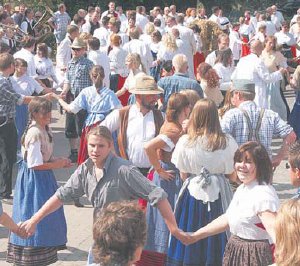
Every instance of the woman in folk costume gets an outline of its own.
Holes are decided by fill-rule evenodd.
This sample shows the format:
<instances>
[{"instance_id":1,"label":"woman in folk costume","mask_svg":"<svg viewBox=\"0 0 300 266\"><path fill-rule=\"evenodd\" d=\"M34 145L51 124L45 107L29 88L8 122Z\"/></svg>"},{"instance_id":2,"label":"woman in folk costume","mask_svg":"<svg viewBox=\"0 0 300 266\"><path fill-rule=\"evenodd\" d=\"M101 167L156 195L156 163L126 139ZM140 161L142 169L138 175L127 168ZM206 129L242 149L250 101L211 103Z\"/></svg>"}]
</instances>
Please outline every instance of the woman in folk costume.
<instances>
[{"instance_id":1,"label":"woman in folk costume","mask_svg":"<svg viewBox=\"0 0 300 266\"><path fill-rule=\"evenodd\" d=\"M88 158L87 149L86 134L90 129L98 124L105 119L106 115L110 113L114 109L121 107L120 103L113 91L105 87L103 87L104 71L102 67L98 65L93 66L90 72L90 76L93 83L93 86L83 89L71 104L67 104L60 96L56 96L61 106L68 112L76 113L82 110L87 110L87 117L85 121L85 127L83 130L80 141L80 146L77 163L80 165Z\"/></svg>"},{"instance_id":2,"label":"woman in folk costume","mask_svg":"<svg viewBox=\"0 0 300 266\"><path fill-rule=\"evenodd\" d=\"M202 99L197 102L191 114L187 134L182 136L177 143L173 153L171 162L179 169L181 176L185 181L181 189L175 208L175 218L181 230L195 231L198 226L202 227L217 217L225 212L232 198L232 194L227 177L235 178L233 163L234 154L238 147L236 141L229 135L224 134L221 129L219 121L218 112L215 104L212 100ZM227 233L220 233L220 234L188 246L184 245L171 236L169 247L167 262L167 266L188 265L193 265L197 266L206 265L212 265L217 266L222 264L223 255L228 238Z\"/></svg>"},{"instance_id":3,"label":"woman in folk costume","mask_svg":"<svg viewBox=\"0 0 300 266\"><path fill-rule=\"evenodd\" d=\"M53 137L50 129L52 102L43 98L36 98L30 102L29 107L30 120L22 138L22 151L24 159L21 163L18 173L15 189L13 205L13 218L16 223L24 221L36 213L41 206L59 189L52 169L70 167L71 163L69 159L65 158L53 158ZM27 239L23 239L13 233L10 235L7 256L7 261L16 265L38 265L42 266L51 264L57 261L57 250L64 249L67 241L67 231L65 218L62 206L41 223L37 227L36 233Z\"/></svg>"},{"instance_id":4,"label":"woman in folk costume","mask_svg":"<svg viewBox=\"0 0 300 266\"><path fill-rule=\"evenodd\" d=\"M178 140L183 133L182 124L188 117L190 112L190 105L187 97L180 93L173 93L168 102L166 113L166 119L160 130L160 134L145 145L145 150L154 169L153 182L158 186L164 189L168 195L168 200L173 210L174 209L175 203L182 184L178 169L175 166L171 161L172 152ZM161 266L165 265L166 258L168 247L168 242L170 233L162 217L154 207L148 204L147 207L147 213L148 235L146 244L143 251L141 261L136 265L149 266Z\"/></svg>"}]
</instances>

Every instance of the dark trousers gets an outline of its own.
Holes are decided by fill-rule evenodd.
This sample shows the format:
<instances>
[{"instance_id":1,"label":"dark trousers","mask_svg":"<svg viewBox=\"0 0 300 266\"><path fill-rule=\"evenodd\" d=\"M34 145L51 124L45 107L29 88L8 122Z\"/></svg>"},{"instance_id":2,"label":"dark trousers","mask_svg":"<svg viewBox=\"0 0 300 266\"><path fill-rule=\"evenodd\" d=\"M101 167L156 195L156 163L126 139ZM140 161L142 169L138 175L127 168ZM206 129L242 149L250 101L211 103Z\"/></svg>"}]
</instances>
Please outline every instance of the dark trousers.
<instances>
[{"instance_id":1,"label":"dark trousers","mask_svg":"<svg viewBox=\"0 0 300 266\"><path fill-rule=\"evenodd\" d=\"M11 195L12 191L12 172L13 166L16 161L17 145L17 132L16 127L14 121L11 121L0 127L0 139L1 139L0 143L1 147L0 162L0 197L6 197ZM6 164L7 161L7 166Z\"/></svg>"}]
</instances>

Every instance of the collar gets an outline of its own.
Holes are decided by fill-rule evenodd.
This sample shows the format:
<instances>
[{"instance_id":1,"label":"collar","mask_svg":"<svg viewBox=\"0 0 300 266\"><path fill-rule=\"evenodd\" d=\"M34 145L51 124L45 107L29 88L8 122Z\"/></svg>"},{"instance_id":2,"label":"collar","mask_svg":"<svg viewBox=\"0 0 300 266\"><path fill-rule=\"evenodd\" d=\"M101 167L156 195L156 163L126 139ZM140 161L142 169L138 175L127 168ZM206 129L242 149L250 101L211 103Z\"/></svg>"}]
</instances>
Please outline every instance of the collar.
<instances>
[{"instance_id":1,"label":"collar","mask_svg":"<svg viewBox=\"0 0 300 266\"><path fill-rule=\"evenodd\" d=\"M106 173L107 172L112 161L115 156L112 152L110 152L105 161L103 168L103 171L104 169Z\"/></svg>"},{"instance_id":2,"label":"collar","mask_svg":"<svg viewBox=\"0 0 300 266\"><path fill-rule=\"evenodd\" d=\"M140 114L144 117L151 113L152 110L149 110L144 116L143 114L140 110L140 109L137 104L133 104L130 109L134 111L135 113L139 113Z\"/></svg>"},{"instance_id":3,"label":"collar","mask_svg":"<svg viewBox=\"0 0 300 266\"><path fill-rule=\"evenodd\" d=\"M185 74L180 72L177 72L173 74L177 76L187 77L188 78L189 77L188 74Z\"/></svg>"},{"instance_id":4,"label":"collar","mask_svg":"<svg viewBox=\"0 0 300 266\"><path fill-rule=\"evenodd\" d=\"M237 108L238 108L250 105L256 105L254 101L245 101L241 103Z\"/></svg>"}]
</instances>

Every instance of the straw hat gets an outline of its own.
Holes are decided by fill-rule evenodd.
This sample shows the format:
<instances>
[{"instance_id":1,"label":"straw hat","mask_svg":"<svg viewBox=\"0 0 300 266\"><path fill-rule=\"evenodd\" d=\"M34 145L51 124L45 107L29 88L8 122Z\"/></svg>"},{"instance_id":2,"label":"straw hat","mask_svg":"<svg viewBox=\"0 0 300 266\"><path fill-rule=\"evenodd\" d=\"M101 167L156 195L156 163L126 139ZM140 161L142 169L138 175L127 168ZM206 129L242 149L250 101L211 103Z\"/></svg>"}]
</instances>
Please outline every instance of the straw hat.
<instances>
[{"instance_id":1,"label":"straw hat","mask_svg":"<svg viewBox=\"0 0 300 266\"><path fill-rule=\"evenodd\" d=\"M76 48L74 49L78 48L76 49L85 48L86 48L86 44L83 39L76 37L73 42L71 46L71 48Z\"/></svg>"},{"instance_id":2,"label":"straw hat","mask_svg":"<svg viewBox=\"0 0 300 266\"><path fill-rule=\"evenodd\" d=\"M139 73L141 74L137 74L135 78L135 86L134 86L131 88L129 88L129 92L134 94L151 95L156 94L160 94L164 92L164 91L161 87L157 86L157 84L154 79L154 78L143 73Z\"/></svg>"}]
</instances>

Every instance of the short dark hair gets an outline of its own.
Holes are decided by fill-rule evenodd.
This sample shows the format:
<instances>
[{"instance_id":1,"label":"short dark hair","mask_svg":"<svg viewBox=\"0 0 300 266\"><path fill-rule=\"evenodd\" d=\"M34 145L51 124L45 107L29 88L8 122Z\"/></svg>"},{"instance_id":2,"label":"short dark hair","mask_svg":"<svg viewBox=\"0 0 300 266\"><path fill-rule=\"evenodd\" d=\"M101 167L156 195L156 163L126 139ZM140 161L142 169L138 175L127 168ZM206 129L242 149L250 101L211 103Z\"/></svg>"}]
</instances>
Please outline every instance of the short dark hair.
<instances>
[{"instance_id":1,"label":"short dark hair","mask_svg":"<svg viewBox=\"0 0 300 266\"><path fill-rule=\"evenodd\" d=\"M93 50L99 50L100 46L100 40L98 38L94 37L90 38L92 39L88 39L88 44L90 49Z\"/></svg>"},{"instance_id":2,"label":"short dark hair","mask_svg":"<svg viewBox=\"0 0 300 266\"><path fill-rule=\"evenodd\" d=\"M173 67L172 62L172 60L167 60L163 62L162 67L166 72L170 72L171 71Z\"/></svg>"},{"instance_id":3,"label":"short dark hair","mask_svg":"<svg viewBox=\"0 0 300 266\"><path fill-rule=\"evenodd\" d=\"M107 26L109 22L110 18L111 17L105 16L104 16L101 21L103 26Z\"/></svg>"},{"instance_id":4,"label":"short dark hair","mask_svg":"<svg viewBox=\"0 0 300 266\"><path fill-rule=\"evenodd\" d=\"M7 70L13 63L14 65L14 57L12 55L7 53L2 53L4 54L0 54L0 71L2 71Z\"/></svg>"},{"instance_id":5,"label":"short dark hair","mask_svg":"<svg viewBox=\"0 0 300 266\"><path fill-rule=\"evenodd\" d=\"M297 168L300 169L300 140L297 140L297 141L290 145L289 150L288 159L289 163L293 169Z\"/></svg>"},{"instance_id":6,"label":"short dark hair","mask_svg":"<svg viewBox=\"0 0 300 266\"><path fill-rule=\"evenodd\" d=\"M20 67L18 66L24 67L28 67L28 63L23 59L19 58L17 58L14 60L15 66L16 67Z\"/></svg>"},{"instance_id":7,"label":"short dark hair","mask_svg":"<svg viewBox=\"0 0 300 266\"><path fill-rule=\"evenodd\" d=\"M9 53L10 51L10 46L7 44L3 42L0 42L0 54L5 53Z\"/></svg>"},{"instance_id":8,"label":"short dark hair","mask_svg":"<svg viewBox=\"0 0 300 266\"><path fill-rule=\"evenodd\" d=\"M219 9L220 11L220 7L218 6L213 6L212 9L212 13L214 13L218 11Z\"/></svg>"},{"instance_id":9,"label":"short dark hair","mask_svg":"<svg viewBox=\"0 0 300 266\"><path fill-rule=\"evenodd\" d=\"M110 204L105 208L101 210L100 214L93 226L93 233L94 243L92 252L95 262L97 263L101 262L101 265L108 266L117 264L120 265L126 265L133 259L136 249L143 246L146 240L146 221L145 214L139 205L135 202L123 201L115 202Z\"/></svg>"},{"instance_id":10,"label":"short dark hair","mask_svg":"<svg viewBox=\"0 0 300 266\"><path fill-rule=\"evenodd\" d=\"M245 153L249 153L256 167L256 178L258 182L260 185L264 182L268 184L271 182L273 175L272 164L269 156L267 152L267 151L263 145L255 141L250 141L241 145L235 153L234 158L234 163L241 162Z\"/></svg>"}]
</instances>

